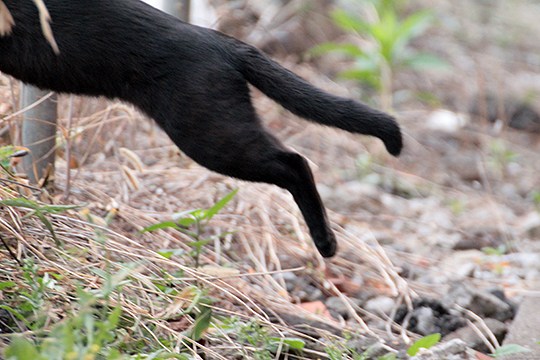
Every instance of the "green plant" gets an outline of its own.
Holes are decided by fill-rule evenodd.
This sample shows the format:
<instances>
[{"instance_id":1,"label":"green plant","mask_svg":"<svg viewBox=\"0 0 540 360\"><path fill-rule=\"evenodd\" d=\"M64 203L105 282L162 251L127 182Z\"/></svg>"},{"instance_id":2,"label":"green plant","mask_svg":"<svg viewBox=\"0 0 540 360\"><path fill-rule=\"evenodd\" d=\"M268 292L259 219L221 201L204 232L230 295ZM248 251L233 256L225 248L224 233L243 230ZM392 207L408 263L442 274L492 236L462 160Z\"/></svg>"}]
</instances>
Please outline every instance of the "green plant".
<instances>
[{"instance_id":1,"label":"green plant","mask_svg":"<svg viewBox=\"0 0 540 360\"><path fill-rule=\"evenodd\" d=\"M7 146L0 146L0 167L7 171L10 167L10 161L12 158L21 157L27 155L29 151L27 148L18 146L9 145Z\"/></svg>"},{"instance_id":2,"label":"green plant","mask_svg":"<svg viewBox=\"0 0 540 360\"><path fill-rule=\"evenodd\" d=\"M0 205L8 206L27 209L31 210L27 216L36 216L45 226L49 231L54 240L57 245L61 245L59 240L57 237L51 222L48 219L46 215L55 214L61 213L68 210L80 207L76 205L42 205L35 201L24 198L14 198L12 199L6 199L0 201Z\"/></svg>"},{"instance_id":3,"label":"green plant","mask_svg":"<svg viewBox=\"0 0 540 360\"><path fill-rule=\"evenodd\" d=\"M77 288L75 296L77 302L71 311L64 313L61 321L52 321L50 308L53 304L53 295L46 294L47 290L59 286L46 275L41 276L38 268L33 262L26 260L23 277L30 286L32 291L20 291L23 301L17 309L20 315L34 314L23 323L33 332L23 335L14 336L2 355L7 360L88 360L101 359L105 360L152 359L157 360L174 359L189 360L188 356L181 354L172 354L164 350L146 352L147 341L134 340L127 325L132 324L128 317L123 318L120 302L115 297L130 281L129 277L136 268L135 264L126 264L118 271L111 273L99 270L93 272L101 278L102 287L95 289L87 289ZM48 326L42 319L47 318Z\"/></svg>"},{"instance_id":4,"label":"green plant","mask_svg":"<svg viewBox=\"0 0 540 360\"><path fill-rule=\"evenodd\" d=\"M193 286L189 286L178 293L177 297L183 299L190 304L182 311L174 315L175 318L185 316L192 316L194 319L194 323L185 333L186 336L195 341L198 341L202 339L204 334L210 326L213 314L211 307L214 301L208 294L206 289Z\"/></svg>"},{"instance_id":5,"label":"green plant","mask_svg":"<svg viewBox=\"0 0 540 360\"><path fill-rule=\"evenodd\" d=\"M305 342L301 339L297 338L273 336L268 329L255 320L244 322L237 318L224 318L219 325L220 329L224 332L232 335L236 337L238 341L254 349L249 357L258 360L270 360L275 358L275 355L280 348L283 351L302 351L305 346Z\"/></svg>"},{"instance_id":6,"label":"green plant","mask_svg":"<svg viewBox=\"0 0 540 360\"><path fill-rule=\"evenodd\" d=\"M504 358L510 355L514 355L520 353L530 352L531 350L528 349L522 346L515 344L507 344L497 348L490 356L494 358Z\"/></svg>"},{"instance_id":7,"label":"green plant","mask_svg":"<svg viewBox=\"0 0 540 360\"><path fill-rule=\"evenodd\" d=\"M507 253L508 251L508 247L504 244L500 244L500 245L495 248L496 247L483 247L481 250L487 255L497 256L501 256Z\"/></svg>"},{"instance_id":8,"label":"green plant","mask_svg":"<svg viewBox=\"0 0 540 360\"><path fill-rule=\"evenodd\" d=\"M16 295L12 302L4 301L0 308L10 313L22 323L27 328L31 330L37 330L44 326L48 318L47 311L49 307L47 300L55 295L49 292L61 289L56 281L61 276L47 272L41 274L37 265L30 259L25 259L22 268L22 277L25 283L18 285L14 282L4 282L1 287L2 291L8 290Z\"/></svg>"},{"instance_id":9,"label":"green plant","mask_svg":"<svg viewBox=\"0 0 540 360\"><path fill-rule=\"evenodd\" d=\"M437 333L435 333L423 337L414 342L408 349L406 353L410 356L415 356L419 351L422 348L428 349L439 343L441 338L441 334Z\"/></svg>"},{"instance_id":10,"label":"green plant","mask_svg":"<svg viewBox=\"0 0 540 360\"><path fill-rule=\"evenodd\" d=\"M368 47L350 43L342 44L332 42L319 45L311 51L316 55L329 52L338 52L349 56L355 60L354 68L342 72L340 76L358 81L373 87L379 92L382 106L387 109L392 108L393 77L396 71L401 68L424 69L428 67L442 67L446 64L436 56L415 51L410 46L411 41L425 32L432 23L434 18L431 12L426 10L417 11L401 20L399 12L399 1L391 0L371 0L365 2L365 6L370 6L373 10L373 18L369 22L343 10L337 10L332 13L333 20L340 27L347 32L360 35L368 42Z\"/></svg>"},{"instance_id":11,"label":"green plant","mask_svg":"<svg viewBox=\"0 0 540 360\"><path fill-rule=\"evenodd\" d=\"M211 208L190 210L174 214L173 220L161 222L147 227L141 231L146 232L168 229L172 228L182 232L194 239L188 245L193 249L189 252L179 249L166 249L159 251L160 255L166 258L170 258L175 255L189 255L194 261L194 267L200 267L200 257L205 246L213 240L203 236L206 224L228 204L238 192L237 188L218 201ZM175 317L182 316L191 316L194 320L194 324L183 334L196 342L201 340L210 326L213 319L213 312L212 307L214 300L207 293L206 289L202 287L193 286L186 288L179 293L174 287L174 276L164 273L164 279L154 282L157 288L167 294L176 293L178 297L190 302L189 306L178 314L174 314Z\"/></svg>"},{"instance_id":12,"label":"green plant","mask_svg":"<svg viewBox=\"0 0 540 360\"><path fill-rule=\"evenodd\" d=\"M194 259L195 267L199 267L200 263L200 256L205 246L212 241L212 239L203 237L204 229L205 225L230 202L239 189L235 189L218 201L211 207L207 209L200 209L190 210L174 214L173 220L161 222L147 227L141 231L146 232L166 229L170 228L175 229L184 233L191 237L193 241L187 244L193 248L189 255ZM162 256L169 258L173 255L181 255L185 254L182 250L170 249L159 251Z\"/></svg>"}]
</instances>

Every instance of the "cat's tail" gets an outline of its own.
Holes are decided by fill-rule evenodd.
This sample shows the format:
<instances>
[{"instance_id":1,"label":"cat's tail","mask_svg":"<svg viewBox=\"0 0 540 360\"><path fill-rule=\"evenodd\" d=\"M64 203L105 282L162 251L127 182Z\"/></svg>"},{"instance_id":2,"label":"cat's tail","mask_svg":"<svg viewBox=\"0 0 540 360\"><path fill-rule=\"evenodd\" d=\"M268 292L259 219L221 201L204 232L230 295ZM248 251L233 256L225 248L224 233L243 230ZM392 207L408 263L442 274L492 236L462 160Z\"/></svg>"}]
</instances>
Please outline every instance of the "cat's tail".
<instances>
[{"instance_id":1,"label":"cat's tail","mask_svg":"<svg viewBox=\"0 0 540 360\"><path fill-rule=\"evenodd\" d=\"M332 95L325 92L315 87L306 81L267 57L257 49L245 44L236 47L237 63L238 69L243 75L247 81L256 87L269 97L277 102L290 111L299 116L324 125L335 127L351 132L375 136L381 139L390 153L396 156L400 154L403 145L400 128L393 117L357 101Z\"/></svg>"}]
</instances>

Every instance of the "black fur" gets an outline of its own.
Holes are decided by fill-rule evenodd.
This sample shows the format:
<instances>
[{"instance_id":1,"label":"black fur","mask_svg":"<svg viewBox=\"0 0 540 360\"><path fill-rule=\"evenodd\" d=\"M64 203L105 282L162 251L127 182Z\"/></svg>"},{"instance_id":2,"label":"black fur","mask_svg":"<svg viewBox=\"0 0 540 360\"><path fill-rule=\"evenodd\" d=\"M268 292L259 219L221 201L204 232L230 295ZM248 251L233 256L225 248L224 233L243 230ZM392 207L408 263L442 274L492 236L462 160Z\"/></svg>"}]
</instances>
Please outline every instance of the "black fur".
<instances>
[{"instance_id":1,"label":"black fur","mask_svg":"<svg viewBox=\"0 0 540 360\"><path fill-rule=\"evenodd\" d=\"M121 99L135 105L155 120L183 152L205 167L223 174L246 180L275 184L291 192L305 219L318 250L325 258L335 254L336 242L308 165L303 157L286 149L281 143L264 129L251 103L248 82L295 114L321 124L340 128L352 132L379 137L392 155L399 155L402 145L400 129L392 117L353 100L337 97L323 92L271 60L254 47L215 31L184 23L137 0L44 0L52 19L52 29L61 53L57 56L42 35L37 9L31 0L3 0L14 17L15 25L10 35L0 38L0 70L30 84L59 92Z\"/></svg>"}]
</instances>

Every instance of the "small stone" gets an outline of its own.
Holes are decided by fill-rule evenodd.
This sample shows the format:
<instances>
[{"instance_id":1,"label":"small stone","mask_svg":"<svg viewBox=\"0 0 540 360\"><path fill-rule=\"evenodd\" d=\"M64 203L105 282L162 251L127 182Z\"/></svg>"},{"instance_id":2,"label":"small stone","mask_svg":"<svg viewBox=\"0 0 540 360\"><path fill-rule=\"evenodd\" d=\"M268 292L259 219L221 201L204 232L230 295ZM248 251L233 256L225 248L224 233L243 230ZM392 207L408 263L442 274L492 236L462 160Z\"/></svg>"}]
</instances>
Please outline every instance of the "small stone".
<instances>
[{"instance_id":1,"label":"small stone","mask_svg":"<svg viewBox=\"0 0 540 360\"><path fill-rule=\"evenodd\" d=\"M347 342L347 348L353 350L358 353L363 355L367 359L376 359L383 356L389 352L388 347L384 346L381 342L375 339L369 338L362 338L353 340Z\"/></svg>"},{"instance_id":2,"label":"small stone","mask_svg":"<svg viewBox=\"0 0 540 360\"><path fill-rule=\"evenodd\" d=\"M330 297L326 299L325 304L332 315L337 318L341 317L346 320L350 317L350 312L349 308L342 298L338 297ZM356 305L360 305L360 301L353 298L348 299Z\"/></svg>"},{"instance_id":3,"label":"small stone","mask_svg":"<svg viewBox=\"0 0 540 360\"><path fill-rule=\"evenodd\" d=\"M420 334L424 335L431 334L437 332L435 324L435 315L433 309L427 307L423 307L415 310L416 322L416 326Z\"/></svg>"},{"instance_id":4,"label":"small stone","mask_svg":"<svg viewBox=\"0 0 540 360\"><path fill-rule=\"evenodd\" d=\"M378 296L371 299L366 302L364 306L365 310L373 313L379 315L390 315L396 305L395 301L393 298L386 296Z\"/></svg>"},{"instance_id":5,"label":"small stone","mask_svg":"<svg viewBox=\"0 0 540 360\"><path fill-rule=\"evenodd\" d=\"M427 125L430 129L440 131L454 133L461 129L467 122L465 116L444 109L440 109L431 113L427 119Z\"/></svg>"},{"instance_id":6,"label":"small stone","mask_svg":"<svg viewBox=\"0 0 540 360\"><path fill-rule=\"evenodd\" d=\"M491 317L500 321L505 321L514 317L514 310L512 306L491 293L487 291L472 288L460 282L455 282L451 287L449 291L444 298L443 302L446 306L451 307L456 304L470 310L480 317L485 318Z\"/></svg>"},{"instance_id":7,"label":"small stone","mask_svg":"<svg viewBox=\"0 0 540 360\"><path fill-rule=\"evenodd\" d=\"M465 326L466 322L459 313L455 313L451 311L438 300L426 298L413 299L413 308L412 312L404 305L400 306L394 318L397 323L403 324L405 318L408 318L408 324L407 329L421 335L427 335L435 333L439 333L443 336L454 331L459 328Z\"/></svg>"},{"instance_id":8,"label":"small stone","mask_svg":"<svg viewBox=\"0 0 540 360\"><path fill-rule=\"evenodd\" d=\"M288 292L292 292L297 288L299 280L299 277L293 272L285 272L273 275L274 276L272 277L278 281L282 280L285 282L286 288Z\"/></svg>"},{"instance_id":9,"label":"small stone","mask_svg":"<svg viewBox=\"0 0 540 360\"><path fill-rule=\"evenodd\" d=\"M307 284L299 290L293 291L291 292L294 296L298 297L301 302L310 302L320 300L323 298L323 294L321 290L313 285Z\"/></svg>"}]
</instances>

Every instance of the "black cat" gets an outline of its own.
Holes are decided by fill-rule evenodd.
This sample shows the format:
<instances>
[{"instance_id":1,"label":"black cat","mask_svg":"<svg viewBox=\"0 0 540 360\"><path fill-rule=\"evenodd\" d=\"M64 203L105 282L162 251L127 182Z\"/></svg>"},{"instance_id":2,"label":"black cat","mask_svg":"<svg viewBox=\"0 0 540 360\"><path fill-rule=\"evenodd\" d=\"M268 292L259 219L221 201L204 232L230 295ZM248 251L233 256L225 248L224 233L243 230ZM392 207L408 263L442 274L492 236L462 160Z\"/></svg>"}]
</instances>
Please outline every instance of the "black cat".
<instances>
[{"instance_id":1,"label":"black cat","mask_svg":"<svg viewBox=\"0 0 540 360\"><path fill-rule=\"evenodd\" d=\"M273 61L252 46L218 32L188 24L157 10L138 0L44 0L52 18L51 27L61 53L56 54L42 34L38 12L32 0L3 0L16 22L11 33L0 38L0 71L38 87L60 92L121 99L135 105L158 123L181 150L197 162L211 170L245 180L275 184L291 192L303 215L319 253L328 258L336 253L336 241L307 163L303 157L289 150L263 128L251 102L248 82L295 114L321 124L340 128L350 132L372 135L381 139L390 153L397 156L402 148L401 130L392 117L358 102L325 93Z\"/></svg>"}]
</instances>

